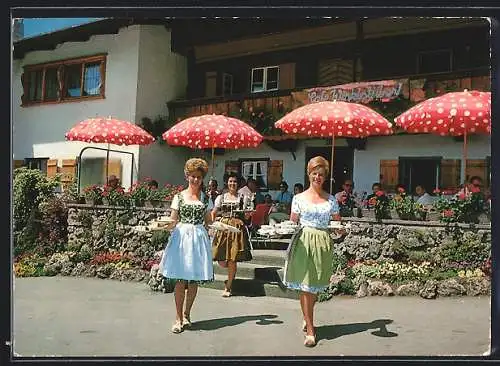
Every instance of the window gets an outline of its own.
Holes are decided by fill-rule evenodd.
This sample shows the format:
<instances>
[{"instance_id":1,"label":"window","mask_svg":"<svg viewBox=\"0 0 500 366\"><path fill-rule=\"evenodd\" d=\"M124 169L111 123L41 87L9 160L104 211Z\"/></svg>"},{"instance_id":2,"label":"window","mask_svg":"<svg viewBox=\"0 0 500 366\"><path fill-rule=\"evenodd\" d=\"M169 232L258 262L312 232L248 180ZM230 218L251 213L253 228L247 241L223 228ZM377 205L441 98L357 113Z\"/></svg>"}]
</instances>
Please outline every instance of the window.
<instances>
[{"instance_id":1,"label":"window","mask_svg":"<svg viewBox=\"0 0 500 366\"><path fill-rule=\"evenodd\" d=\"M269 91L278 90L279 82L279 66L271 66L267 67L256 68L252 69L251 82L251 92L256 93L265 91Z\"/></svg>"},{"instance_id":2,"label":"window","mask_svg":"<svg viewBox=\"0 0 500 366\"><path fill-rule=\"evenodd\" d=\"M100 55L91 57L67 60L38 65L26 66L22 80L24 91L22 106L44 103L52 103L74 101L91 98L104 98L105 74L106 55Z\"/></svg>"},{"instance_id":3,"label":"window","mask_svg":"<svg viewBox=\"0 0 500 366\"><path fill-rule=\"evenodd\" d=\"M233 93L233 77L231 74L223 73L222 82L222 94L223 96L230 95Z\"/></svg>"},{"instance_id":4,"label":"window","mask_svg":"<svg viewBox=\"0 0 500 366\"><path fill-rule=\"evenodd\" d=\"M47 174L47 164L49 159L47 158L27 158L25 159L25 163L24 165L29 169L37 169L41 171L45 174Z\"/></svg>"},{"instance_id":5,"label":"window","mask_svg":"<svg viewBox=\"0 0 500 366\"><path fill-rule=\"evenodd\" d=\"M422 74L433 73L448 72L452 72L452 54L451 50L448 49L444 50L440 50L420 52L418 55L417 64L417 73Z\"/></svg>"},{"instance_id":6,"label":"window","mask_svg":"<svg viewBox=\"0 0 500 366\"><path fill-rule=\"evenodd\" d=\"M268 165L268 160L254 160L250 161L241 161L241 169L242 175L245 179L252 178L256 180L258 187L262 190L267 190L268 185L267 181Z\"/></svg>"}]
</instances>

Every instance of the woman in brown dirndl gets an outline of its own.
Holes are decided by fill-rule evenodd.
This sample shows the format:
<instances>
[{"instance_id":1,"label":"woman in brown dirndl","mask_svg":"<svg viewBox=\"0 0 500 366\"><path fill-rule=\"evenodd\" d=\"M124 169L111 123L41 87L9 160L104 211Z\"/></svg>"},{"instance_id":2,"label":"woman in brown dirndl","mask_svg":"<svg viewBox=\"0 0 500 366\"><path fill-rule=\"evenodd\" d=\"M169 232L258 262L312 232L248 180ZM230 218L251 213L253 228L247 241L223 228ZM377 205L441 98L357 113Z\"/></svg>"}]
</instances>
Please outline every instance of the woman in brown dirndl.
<instances>
[{"instance_id":1,"label":"woman in brown dirndl","mask_svg":"<svg viewBox=\"0 0 500 366\"><path fill-rule=\"evenodd\" d=\"M222 297L231 297L232 285L237 269L237 262L252 260L251 248L247 229L244 222L249 219L239 208L240 198L237 193L238 185L238 178L236 174L230 173L227 177L228 192L222 194L217 197L212 212L212 220L215 221L216 217L219 216L218 220L223 223L236 227L240 230L239 233L219 230L215 233L212 245L213 260L218 261L221 266L228 268L228 277Z\"/></svg>"}]
</instances>

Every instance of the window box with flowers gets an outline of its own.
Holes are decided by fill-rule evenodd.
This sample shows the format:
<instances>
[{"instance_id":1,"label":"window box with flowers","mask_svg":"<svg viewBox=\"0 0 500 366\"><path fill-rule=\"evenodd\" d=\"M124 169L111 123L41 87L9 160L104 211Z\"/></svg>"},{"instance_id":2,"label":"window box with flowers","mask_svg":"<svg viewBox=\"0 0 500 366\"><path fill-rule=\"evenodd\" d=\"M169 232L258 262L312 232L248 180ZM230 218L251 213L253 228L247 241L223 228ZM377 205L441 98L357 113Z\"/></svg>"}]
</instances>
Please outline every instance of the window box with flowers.
<instances>
[{"instance_id":1,"label":"window box with flowers","mask_svg":"<svg viewBox=\"0 0 500 366\"><path fill-rule=\"evenodd\" d=\"M477 224L481 222L483 223L489 220L484 219L489 215L488 206L483 193L478 190L471 189L473 190L465 192L463 190L455 196L448 198L439 193L439 198L435 204L435 208L440 214L440 221L448 223L454 222L471 223Z\"/></svg>"},{"instance_id":2,"label":"window box with flowers","mask_svg":"<svg viewBox=\"0 0 500 366\"><path fill-rule=\"evenodd\" d=\"M83 195L85 199L85 203L88 204L93 205L100 204L102 201L102 189L97 185L90 185L85 188L83 192Z\"/></svg>"},{"instance_id":3,"label":"window box with flowers","mask_svg":"<svg viewBox=\"0 0 500 366\"><path fill-rule=\"evenodd\" d=\"M102 192L102 200L104 205L115 206L127 206L129 201L127 196L123 188L121 187L114 188L108 185L104 185Z\"/></svg>"},{"instance_id":4,"label":"window box with flowers","mask_svg":"<svg viewBox=\"0 0 500 366\"><path fill-rule=\"evenodd\" d=\"M390 206L390 202L389 198L384 191L377 191L375 195L365 202L365 206L369 209L363 212L363 216L368 217L373 217L374 215L375 220L380 221L383 219L391 219Z\"/></svg>"},{"instance_id":5,"label":"window box with flowers","mask_svg":"<svg viewBox=\"0 0 500 366\"><path fill-rule=\"evenodd\" d=\"M138 207L143 207L145 203L149 196L150 188L146 181L138 181L132 185L129 189L127 193L129 198L132 205Z\"/></svg>"},{"instance_id":6,"label":"window box with flowers","mask_svg":"<svg viewBox=\"0 0 500 366\"><path fill-rule=\"evenodd\" d=\"M405 189L400 187L398 189L398 193L391 201L391 206L401 220L420 220L425 221L427 217L427 211L423 205L416 203L412 197L407 195Z\"/></svg>"}]
</instances>

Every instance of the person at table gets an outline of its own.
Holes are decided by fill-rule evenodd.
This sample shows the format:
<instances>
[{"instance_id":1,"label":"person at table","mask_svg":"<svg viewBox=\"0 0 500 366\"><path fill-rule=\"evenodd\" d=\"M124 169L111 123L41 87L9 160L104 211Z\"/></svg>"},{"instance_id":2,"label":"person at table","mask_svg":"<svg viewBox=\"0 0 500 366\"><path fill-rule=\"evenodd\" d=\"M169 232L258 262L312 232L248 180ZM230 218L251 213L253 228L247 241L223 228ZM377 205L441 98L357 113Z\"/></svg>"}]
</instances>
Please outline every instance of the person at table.
<instances>
[{"instance_id":1,"label":"person at table","mask_svg":"<svg viewBox=\"0 0 500 366\"><path fill-rule=\"evenodd\" d=\"M171 206L171 217L176 224L171 234L163 254L163 276L168 279L176 281L174 292L176 311L176 319L171 331L178 334L191 325L191 311L197 292L198 284L207 281L213 281L214 277L211 244L205 225L211 223L211 213L212 206L208 197L201 189L203 179L208 170L208 164L204 159L194 158L189 160L185 163L184 172L188 184L187 188L174 196Z\"/></svg>"},{"instance_id":2,"label":"person at table","mask_svg":"<svg viewBox=\"0 0 500 366\"><path fill-rule=\"evenodd\" d=\"M290 215L290 209L293 195L288 190L288 185L285 181L281 181L280 186L279 185L280 191L276 196L274 201L275 205L275 210L270 214L269 219L271 223L275 224L289 219Z\"/></svg>"},{"instance_id":3,"label":"person at table","mask_svg":"<svg viewBox=\"0 0 500 366\"><path fill-rule=\"evenodd\" d=\"M215 233L212 244L213 261L218 261L220 265L228 268L228 276L222 296L229 297L232 295L232 286L237 270L237 262L248 261L252 260L251 248L246 224L250 218L250 213L244 213L238 210L240 203L240 197L238 194L238 177L235 173L230 173L227 180L228 192L220 195L216 198L212 214L212 220L215 221L217 217L220 222L230 225L239 229L237 233L228 231L218 230Z\"/></svg>"},{"instance_id":4,"label":"person at table","mask_svg":"<svg viewBox=\"0 0 500 366\"><path fill-rule=\"evenodd\" d=\"M372 193L366 197L366 206L370 208L374 207L373 206L373 201L376 197L377 193L378 192L382 190L382 186L381 183L377 182L376 182L372 184Z\"/></svg>"},{"instance_id":5,"label":"person at table","mask_svg":"<svg viewBox=\"0 0 500 366\"><path fill-rule=\"evenodd\" d=\"M317 294L323 291L328 287L333 270L333 244L328 227L331 220L340 220L339 209L336 198L322 189L325 180L329 175L329 162L322 157L318 156L311 159L307 165L307 173L310 183L309 189L293 197L291 209L291 221L300 224L300 229L294 236L287 252L283 282L288 288L300 291L300 303L303 316L302 330L306 333L304 345L310 348L316 344L315 331L313 320L314 306L317 300Z\"/></svg>"},{"instance_id":6,"label":"person at table","mask_svg":"<svg viewBox=\"0 0 500 366\"><path fill-rule=\"evenodd\" d=\"M293 191L294 193L292 194L296 195L303 192L304 191L304 187L303 184L299 183L296 183L294 186Z\"/></svg>"},{"instance_id":7,"label":"person at table","mask_svg":"<svg viewBox=\"0 0 500 366\"><path fill-rule=\"evenodd\" d=\"M237 191L238 195L243 196L251 197L251 199L254 203L254 207L255 206L260 203L264 203L264 198L262 194L260 193L259 188L255 179L251 178L246 179L246 185L241 188Z\"/></svg>"},{"instance_id":8,"label":"person at table","mask_svg":"<svg viewBox=\"0 0 500 366\"><path fill-rule=\"evenodd\" d=\"M356 205L353 194L354 184L350 178L344 181L342 186L342 190L335 195L337 202L339 205L340 215L343 217L350 217L354 216L354 209Z\"/></svg>"},{"instance_id":9,"label":"person at table","mask_svg":"<svg viewBox=\"0 0 500 366\"><path fill-rule=\"evenodd\" d=\"M216 197L221 193L218 190L218 184L217 180L213 177L209 179L208 185L207 194L209 198L212 202L214 205Z\"/></svg>"},{"instance_id":10,"label":"person at table","mask_svg":"<svg viewBox=\"0 0 500 366\"><path fill-rule=\"evenodd\" d=\"M251 213L251 217L252 229L255 230L261 226L269 222L269 217L273 202L270 194L266 194L264 197L265 200L264 203L261 203L256 206L254 211Z\"/></svg>"},{"instance_id":11,"label":"person at table","mask_svg":"<svg viewBox=\"0 0 500 366\"><path fill-rule=\"evenodd\" d=\"M435 201L434 197L433 197L428 193L423 185L417 185L415 188L415 192L418 198L417 197L416 203L421 205L428 206L432 205Z\"/></svg>"}]
</instances>

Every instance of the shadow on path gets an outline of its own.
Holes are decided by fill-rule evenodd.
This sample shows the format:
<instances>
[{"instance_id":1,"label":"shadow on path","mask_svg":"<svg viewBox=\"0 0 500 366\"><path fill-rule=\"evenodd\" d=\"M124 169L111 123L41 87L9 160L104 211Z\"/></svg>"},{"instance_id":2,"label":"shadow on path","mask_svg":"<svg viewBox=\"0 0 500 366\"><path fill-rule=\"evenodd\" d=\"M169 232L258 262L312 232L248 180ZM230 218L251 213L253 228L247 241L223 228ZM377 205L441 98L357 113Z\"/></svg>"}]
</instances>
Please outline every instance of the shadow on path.
<instances>
[{"instance_id":1,"label":"shadow on path","mask_svg":"<svg viewBox=\"0 0 500 366\"><path fill-rule=\"evenodd\" d=\"M272 315L268 314L266 315L252 315L223 318L212 319L193 322L190 328L192 330L212 330L219 329L225 327L238 325L247 322L252 321L256 321L256 324L259 325L282 324L284 322L280 320L270 320L277 318L279 315Z\"/></svg>"},{"instance_id":2,"label":"shadow on path","mask_svg":"<svg viewBox=\"0 0 500 366\"><path fill-rule=\"evenodd\" d=\"M379 319L373 321L369 323L356 323L332 325L319 326L316 328L317 336L317 340L324 339L332 340L344 336L367 331L373 329L377 329L374 331L370 334L380 337L397 337L399 334L392 332L388 331L386 327L389 324L393 323L393 320L389 319Z\"/></svg>"}]
</instances>

